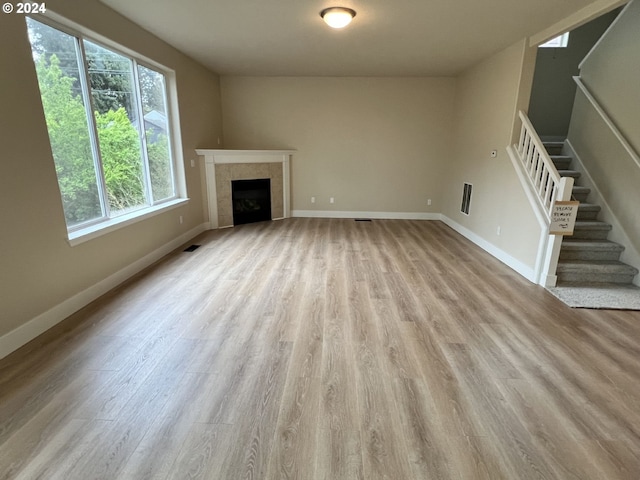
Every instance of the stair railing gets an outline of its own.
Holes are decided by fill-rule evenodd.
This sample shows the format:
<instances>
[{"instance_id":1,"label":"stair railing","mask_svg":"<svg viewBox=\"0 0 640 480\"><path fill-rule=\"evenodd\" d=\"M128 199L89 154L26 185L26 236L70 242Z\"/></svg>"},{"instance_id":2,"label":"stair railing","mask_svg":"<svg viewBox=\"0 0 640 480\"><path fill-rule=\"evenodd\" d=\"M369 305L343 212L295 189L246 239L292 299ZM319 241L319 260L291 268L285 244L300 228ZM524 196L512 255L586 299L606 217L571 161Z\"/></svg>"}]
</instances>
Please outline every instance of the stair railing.
<instances>
[{"instance_id":1,"label":"stair railing","mask_svg":"<svg viewBox=\"0 0 640 480\"><path fill-rule=\"evenodd\" d=\"M537 198L550 224L552 209L555 201L570 200L573 183L573 177L561 177L530 121L524 112L520 111L519 116L522 122L521 135L516 150L533 188Z\"/></svg>"},{"instance_id":2,"label":"stair railing","mask_svg":"<svg viewBox=\"0 0 640 480\"><path fill-rule=\"evenodd\" d=\"M540 224L541 231L535 269L535 282L547 286L556 286L556 272L562 239L561 236L548 234L554 202L570 200L574 181L572 177L561 177L533 126L525 113L520 110L519 115L522 125L519 143L507 149Z\"/></svg>"}]
</instances>

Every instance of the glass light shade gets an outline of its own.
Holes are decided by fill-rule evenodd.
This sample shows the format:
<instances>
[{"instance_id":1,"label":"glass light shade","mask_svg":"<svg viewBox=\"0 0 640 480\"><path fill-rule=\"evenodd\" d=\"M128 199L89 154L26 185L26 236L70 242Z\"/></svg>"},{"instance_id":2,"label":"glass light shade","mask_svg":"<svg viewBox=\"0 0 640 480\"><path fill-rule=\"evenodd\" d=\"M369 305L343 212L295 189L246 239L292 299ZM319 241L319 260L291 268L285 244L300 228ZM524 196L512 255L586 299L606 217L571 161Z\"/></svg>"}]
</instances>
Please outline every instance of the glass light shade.
<instances>
[{"instance_id":1,"label":"glass light shade","mask_svg":"<svg viewBox=\"0 0 640 480\"><path fill-rule=\"evenodd\" d=\"M332 7L323 10L320 14L323 19L330 27L338 29L347 26L352 20L356 13L354 10L348 8L338 7Z\"/></svg>"}]
</instances>

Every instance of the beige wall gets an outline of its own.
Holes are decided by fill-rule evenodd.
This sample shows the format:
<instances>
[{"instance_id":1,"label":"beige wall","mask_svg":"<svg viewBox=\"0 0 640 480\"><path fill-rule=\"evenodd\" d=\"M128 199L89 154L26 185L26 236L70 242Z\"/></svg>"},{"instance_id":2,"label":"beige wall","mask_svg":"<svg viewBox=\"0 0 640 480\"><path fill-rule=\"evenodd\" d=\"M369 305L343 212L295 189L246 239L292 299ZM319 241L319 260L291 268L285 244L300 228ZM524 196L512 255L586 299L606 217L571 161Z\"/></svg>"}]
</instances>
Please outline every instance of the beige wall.
<instances>
[{"instance_id":1,"label":"beige wall","mask_svg":"<svg viewBox=\"0 0 640 480\"><path fill-rule=\"evenodd\" d=\"M535 265L540 228L506 152L506 146L513 142L512 130L517 110L526 99L531 82L533 53L524 40L487 59L460 75L456 97L456 112L455 147L453 159L447 166L446 185L442 211L447 217L516 260L531 268ZM472 183L473 191L469 216L460 213L460 208L464 182ZM497 158L491 158L490 153L495 148L498 152ZM498 226L502 232L497 234Z\"/></svg>"},{"instance_id":2,"label":"beige wall","mask_svg":"<svg viewBox=\"0 0 640 480\"><path fill-rule=\"evenodd\" d=\"M540 228L506 153L505 147L511 143L514 119L517 111L528 103L535 49L526 49L524 40L462 74L459 78L346 78L222 77L221 86L225 148L249 149L254 148L297 149L292 161L292 202L294 211L363 212L421 212L442 213L485 241L492 250L504 252L532 272L535 266ZM463 181L474 184L472 211L468 217L459 212ZM490 158L491 149L499 149L498 158ZM332 195L337 202L332 206L328 200ZM432 199L431 208L426 205L427 197ZM310 203L310 196L318 198L315 204ZM500 225L501 235L495 234Z\"/></svg>"},{"instance_id":3,"label":"beige wall","mask_svg":"<svg viewBox=\"0 0 640 480\"><path fill-rule=\"evenodd\" d=\"M74 247L67 243L65 222L24 19L20 14L3 15L0 21L0 102L3 112L0 116L1 155L0 164L0 218L3 232L0 237L0 338L4 335L200 225L204 222L200 167L191 168L189 160L197 158L193 149L213 145L221 131L218 78L182 54L113 12L95 0L85 1L61 0L55 3L56 12L154 60L176 71L188 194L192 198L188 205L151 218ZM184 223L180 226L178 216L184 216Z\"/></svg>"},{"instance_id":4,"label":"beige wall","mask_svg":"<svg viewBox=\"0 0 640 480\"><path fill-rule=\"evenodd\" d=\"M292 210L380 212L440 212L443 176L452 153L453 133L452 123L455 79L445 78L222 77L221 82L224 140L225 148L252 149L296 149L291 165ZM310 202L310 196L316 196L316 204ZM329 197L335 197L335 204L329 204ZM432 206L427 206L427 198L432 198Z\"/></svg>"}]
</instances>

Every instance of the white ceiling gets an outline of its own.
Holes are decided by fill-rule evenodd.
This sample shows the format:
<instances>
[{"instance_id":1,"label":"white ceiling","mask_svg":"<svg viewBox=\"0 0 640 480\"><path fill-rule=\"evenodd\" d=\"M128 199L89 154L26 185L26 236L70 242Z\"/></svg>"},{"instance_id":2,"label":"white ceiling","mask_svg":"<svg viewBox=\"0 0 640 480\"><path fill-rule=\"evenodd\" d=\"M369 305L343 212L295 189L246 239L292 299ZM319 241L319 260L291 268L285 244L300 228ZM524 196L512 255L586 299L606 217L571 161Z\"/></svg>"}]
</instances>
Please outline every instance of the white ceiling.
<instances>
[{"instance_id":1,"label":"white ceiling","mask_svg":"<svg viewBox=\"0 0 640 480\"><path fill-rule=\"evenodd\" d=\"M342 76L444 76L453 75L523 38L538 32L594 1L591 0L294 0L100 0L104 3L221 75ZM345 6L356 10L357 14L352 24L343 30L333 30L322 22L318 12L329 6Z\"/></svg>"}]
</instances>

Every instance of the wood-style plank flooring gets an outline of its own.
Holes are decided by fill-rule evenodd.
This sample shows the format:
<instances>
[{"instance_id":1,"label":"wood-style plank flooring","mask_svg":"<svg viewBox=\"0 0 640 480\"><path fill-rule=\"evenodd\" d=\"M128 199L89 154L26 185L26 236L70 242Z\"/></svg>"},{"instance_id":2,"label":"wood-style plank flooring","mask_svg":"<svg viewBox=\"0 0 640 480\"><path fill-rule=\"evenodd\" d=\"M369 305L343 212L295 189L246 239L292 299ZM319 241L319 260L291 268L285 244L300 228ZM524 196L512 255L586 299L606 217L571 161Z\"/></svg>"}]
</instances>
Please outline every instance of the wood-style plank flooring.
<instances>
[{"instance_id":1,"label":"wood-style plank flooring","mask_svg":"<svg viewBox=\"0 0 640 480\"><path fill-rule=\"evenodd\" d=\"M542 288L531 284L440 222L378 220L370 222L336 219L289 219L208 232L193 241L203 246L190 254L179 250L0 362L0 479L306 479L474 479L640 479L640 312L569 309Z\"/></svg>"}]
</instances>

